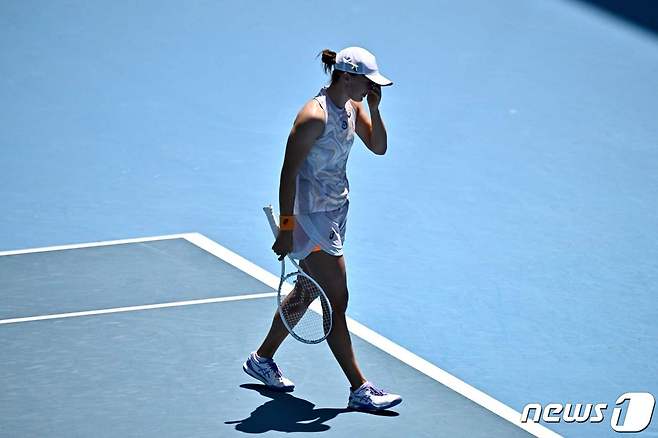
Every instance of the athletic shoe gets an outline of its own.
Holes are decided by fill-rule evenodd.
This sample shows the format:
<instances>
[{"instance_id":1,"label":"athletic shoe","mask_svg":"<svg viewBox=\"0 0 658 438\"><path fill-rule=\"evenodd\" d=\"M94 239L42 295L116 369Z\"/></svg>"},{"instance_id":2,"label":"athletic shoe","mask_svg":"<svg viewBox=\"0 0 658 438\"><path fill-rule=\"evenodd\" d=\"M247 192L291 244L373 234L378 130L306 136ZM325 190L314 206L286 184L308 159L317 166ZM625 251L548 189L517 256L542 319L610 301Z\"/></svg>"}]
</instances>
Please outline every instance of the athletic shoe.
<instances>
[{"instance_id":1,"label":"athletic shoe","mask_svg":"<svg viewBox=\"0 0 658 438\"><path fill-rule=\"evenodd\" d=\"M387 393L387 392L374 386L371 382L366 382L355 391L350 390L350 394L348 404L348 408L360 410L375 411L387 409L392 407L400 403L402 399L399 395Z\"/></svg>"},{"instance_id":2,"label":"athletic shoe","mask_svg":"<svg viewBox=\"0 0 658 438\"><path fill-rule=\"evenodd\" d=\"M270 389L287 392L294 391L294 384L288 379L282 376L282 373L276 364L273 359L256 357L258 356L253 351L243 365L243 369L246 373L260 381L266 385Z\"/></svg>"}]
</instances>

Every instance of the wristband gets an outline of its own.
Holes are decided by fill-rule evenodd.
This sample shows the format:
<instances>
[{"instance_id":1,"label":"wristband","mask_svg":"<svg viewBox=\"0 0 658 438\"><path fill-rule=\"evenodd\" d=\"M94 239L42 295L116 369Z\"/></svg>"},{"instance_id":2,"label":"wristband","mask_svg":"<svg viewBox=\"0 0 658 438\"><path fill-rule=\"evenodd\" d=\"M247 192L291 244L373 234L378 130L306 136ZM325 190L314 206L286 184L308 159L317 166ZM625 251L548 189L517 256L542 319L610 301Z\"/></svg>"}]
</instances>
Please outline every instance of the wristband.
<instances>
[{"instance_id":1,"label":"wristband","mask_svg":"<svg viewBox=\"0 0 658 438\"><path fill-rule=\"evenodd\" d=\"M285 231L290 231L294 230L295 226L295 216L289 216L281 215L280 218L280 230Z\"/></svg>"}]
</instances>

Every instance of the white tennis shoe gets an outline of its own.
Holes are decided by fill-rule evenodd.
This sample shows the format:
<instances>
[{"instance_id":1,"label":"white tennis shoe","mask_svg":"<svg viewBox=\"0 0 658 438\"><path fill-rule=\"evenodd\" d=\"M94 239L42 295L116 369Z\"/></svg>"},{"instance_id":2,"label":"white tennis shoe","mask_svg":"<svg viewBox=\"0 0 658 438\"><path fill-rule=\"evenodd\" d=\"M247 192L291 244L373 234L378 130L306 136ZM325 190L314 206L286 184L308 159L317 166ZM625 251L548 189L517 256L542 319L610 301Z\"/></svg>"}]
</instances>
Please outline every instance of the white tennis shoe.
<instances>
[{"instance_id":1,"label":"white tennis shoe","mask_svg":"<svg viewBox=\"0 0 658 438\"><path fill-rule=\"evenodd\" d=\"M281 371L276 364L273 359L265 358L257 358L256 353L253 351L243 365L243 370L248 374L265 384L270 389L286 392L290 392L294 390L294 386L293 382L283 376Z\"/></svg>"},{"instance_id":2,"label":"white tennis shoe","mask_svg":"<svg viewBox=\"0 0 658 438\"><path fill-rule=\"evenodd\" d=\"M403 400L399 395L388 393L385 391L376 387L370 382L366 382L355 391L350 390L350 394L348 404L348 408L360 410L375 411L387 409L397 405Z\"/></svg>"}]
</instances>

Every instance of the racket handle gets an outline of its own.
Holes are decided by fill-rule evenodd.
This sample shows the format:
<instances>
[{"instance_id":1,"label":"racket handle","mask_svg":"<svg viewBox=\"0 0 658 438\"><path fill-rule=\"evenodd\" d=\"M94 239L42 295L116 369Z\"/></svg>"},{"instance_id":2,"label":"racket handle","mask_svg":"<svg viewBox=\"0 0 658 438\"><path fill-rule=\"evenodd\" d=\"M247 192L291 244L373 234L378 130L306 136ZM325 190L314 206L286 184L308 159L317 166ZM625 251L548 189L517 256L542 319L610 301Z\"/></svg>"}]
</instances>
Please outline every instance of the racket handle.
<instances>
[{"instance_id":1,"label":"racket handle","mask_svg":"<svg viewBox=\"0 0 658 438\"><path fill-rule=\"evenodd\" d=\"M268 206L262 208L267 218L273 233L274 237L277 238L278 236L279 228L275 219L272 206L268 204ZM296 269L301 272L302 270L298 263L288 254L288 258ZM284 275L285 269L283 259L282 259L282 278Z\"/></svg>"},{"instance_id":2,"label":"racket handle","mask_svg":"<svg viewBox=\"0 0 658 438\"><path fill-rule=\"evenodd\" d=\"M271 205L269 205L264 207L263 206L263 210L266 215L274 236L275 238L278 236L279 228L276 222L276 220L274 216L273 209Z\"/></svg>"}]
</instances>

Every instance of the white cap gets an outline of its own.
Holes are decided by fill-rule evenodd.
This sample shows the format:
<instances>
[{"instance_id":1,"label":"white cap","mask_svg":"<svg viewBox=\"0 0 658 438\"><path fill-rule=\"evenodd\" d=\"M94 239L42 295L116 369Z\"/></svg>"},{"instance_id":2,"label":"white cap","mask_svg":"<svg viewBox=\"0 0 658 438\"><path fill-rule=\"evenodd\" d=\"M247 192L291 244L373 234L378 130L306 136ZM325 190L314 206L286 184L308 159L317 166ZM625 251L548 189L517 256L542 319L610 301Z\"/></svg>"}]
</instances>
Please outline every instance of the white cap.
<instances>
[{"instance_id":1,"label":"white cap","mask_svg":"<svg viewBox=\"0 0 658 438\"><path fill-rule=\"evenodd\" d=\"M336 58L335 70L343 71L355 74L362 74L374 82L382 86L393 85L392 81L380 74L377 65L375 56L366 49L359 47L348 47L337 53Z\"/></svg>"}]
</instances>

